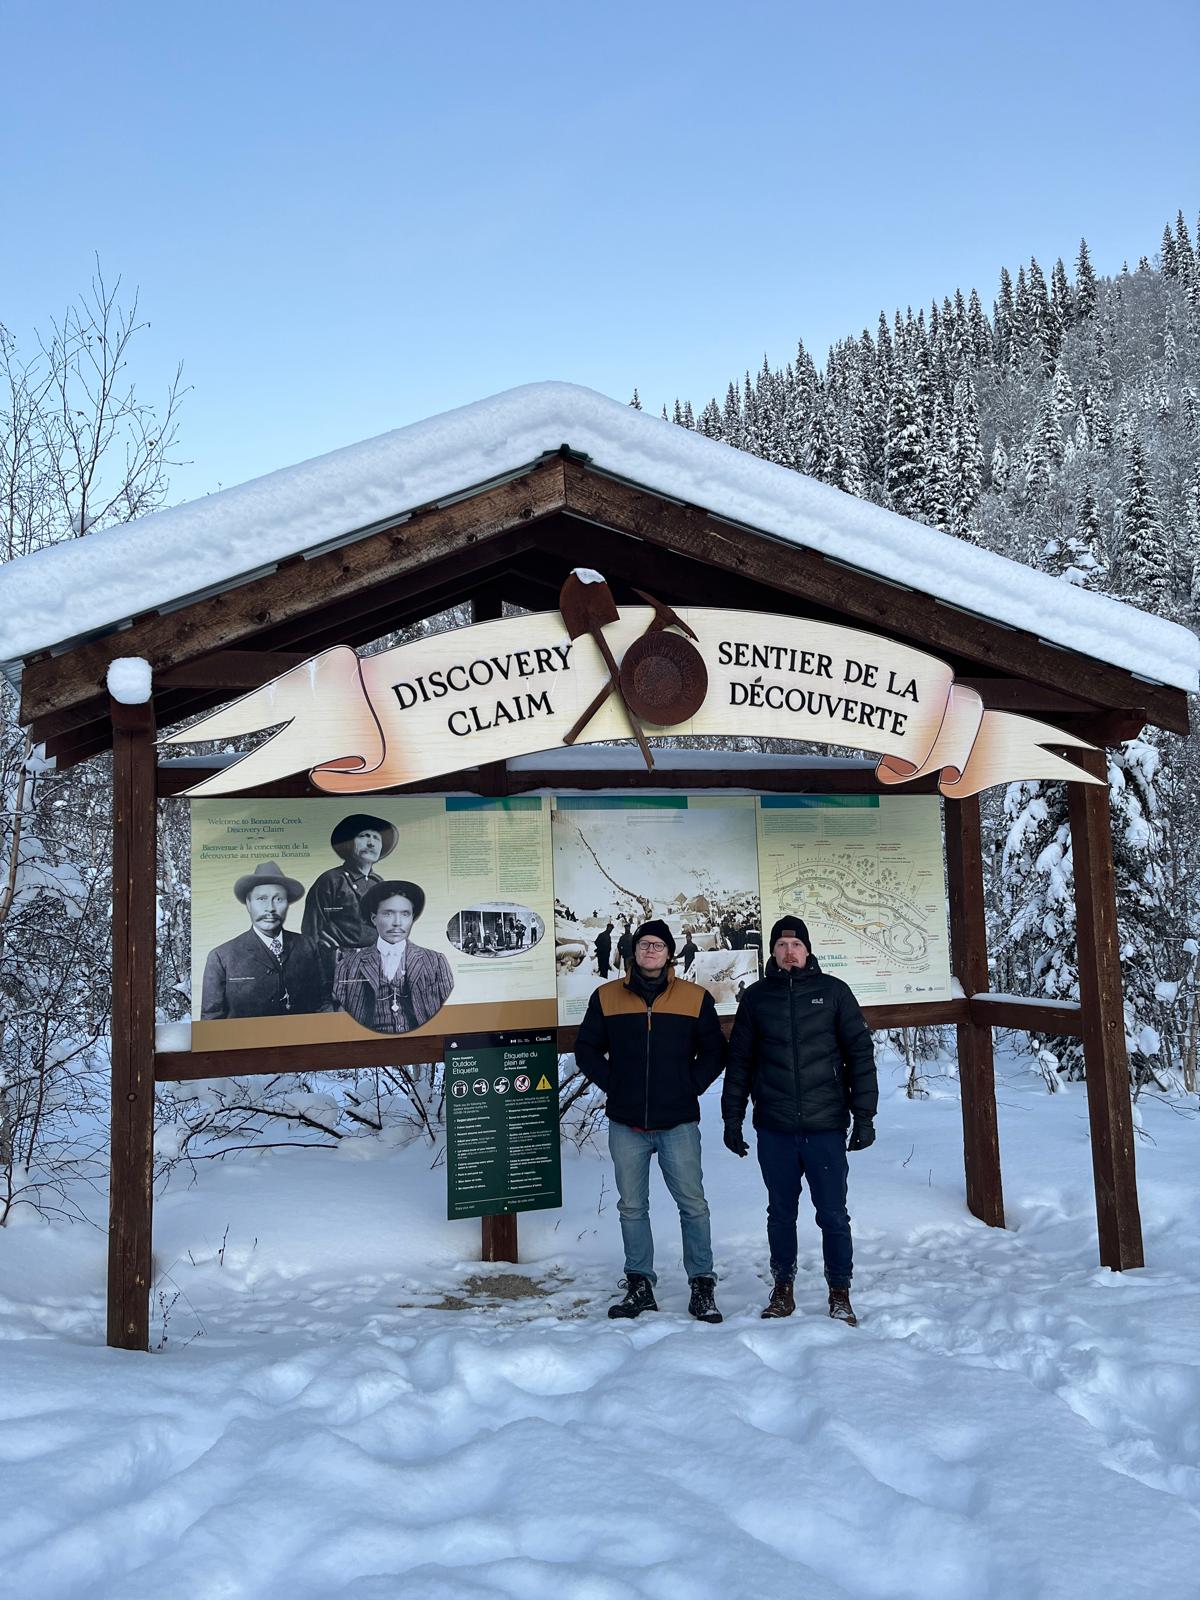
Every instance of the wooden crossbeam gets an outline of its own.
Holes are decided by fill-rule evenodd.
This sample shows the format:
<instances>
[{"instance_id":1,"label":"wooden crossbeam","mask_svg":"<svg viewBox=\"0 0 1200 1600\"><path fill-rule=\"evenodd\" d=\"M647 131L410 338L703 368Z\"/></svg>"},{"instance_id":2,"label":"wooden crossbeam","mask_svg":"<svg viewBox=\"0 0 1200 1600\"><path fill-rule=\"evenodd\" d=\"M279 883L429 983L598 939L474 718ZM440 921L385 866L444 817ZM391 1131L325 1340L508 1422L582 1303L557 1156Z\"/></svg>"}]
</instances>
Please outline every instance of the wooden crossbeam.
<instances>
[{"instance_id":1,"label":"wooden crossbeam","mask_svg":"<svg viewBox=\"0 0 1200 1600\"><path fill-rule=\"evenodd\" d=\"M1080 1005L1048 1005L1033 999L1004 996L991 996L976 993L969 1001L972 1023L983 1028L1006 1028L1063 1037L1082 1037L1084 1030Z\"/></svg>"},{"instance_id":2,"label":"wooden crossbeam","mask_svg":"<svg viewBox=\"0 0 1200 1600\"><path fill-rule=\"evenodd\" d=\"M409 1065L442 1061L446 1036L430 1034L257 1048L182 1052L160 1051L155 1055L155 1079L160 1082L178 1082L222 1076L265 1075L301 1071L329 1071L355 1067ZM967 1017L967 1003L959 998L943 1001L904 1003L864 1007L864 1014L871 1028L878 1029L955 1024ZM558 1049L563 1053L573 1052L577 1028L558 1028ZM721 1018L724 1031L728 1034L733 1018Z\"/></svg>"},{"instance_id":3,"label":"wooden crossbeam","mask_svg":"<svg viewBox=\"0 0 1200 1600\"><path fill-rule=\"evenodd\" d=\"M897 788L880 783L872 766L836 767L805 766L770 768L754 766L739 767L734 760L725 768L636 767L622 768L568 768L549 766L543 769L507 767L501 779L501 762L422 780L391 791L377 790L370 792L408 794L462 792L484 795L528 793L537 790L741 789L774 793L819 794L936 794L936 775L930 775ZM157 772L157 792L162 799L176 796L223 769L216 766L162 764ZM255 798L329 798L310 783L306 773L300 773L244 793Z\"/></svg>"}]
</instances>

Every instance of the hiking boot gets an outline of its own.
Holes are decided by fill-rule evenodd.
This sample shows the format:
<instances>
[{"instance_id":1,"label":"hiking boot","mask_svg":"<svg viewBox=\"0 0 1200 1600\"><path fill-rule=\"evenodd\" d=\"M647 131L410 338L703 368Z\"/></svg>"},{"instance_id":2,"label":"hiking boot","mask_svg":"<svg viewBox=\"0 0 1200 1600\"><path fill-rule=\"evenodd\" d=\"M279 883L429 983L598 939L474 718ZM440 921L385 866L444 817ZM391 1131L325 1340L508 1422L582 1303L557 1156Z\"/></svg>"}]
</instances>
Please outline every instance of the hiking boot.
<instances>
[{"instance_id":1,"label":"hiking boot","mask_svg":"<svg viewBox=\"0 0 1200 1600\"><path fill-rule=\"evenodd\" d=\"M626 1292L623 1300L608 1307L608 1318L632 1319L639 1316L643 1311L658 1311L653 1291L653 1286L649 1278L641 1274L629 1273L624 1280Z\"/></svg>"},{"instance_id":2,"label":"hiking boot","mask_svg":"<svg viewBox=\"0 0 1200 1600\"><path fill-rule=\"evenodd\" d=\"M710 1276L698 1276L690 1280L691 1292L688 1309L691 1316L706 1323L717 1324L724 1320L715 1303L715 1278Z\"/></svg>"},{"instance_id":3,"label":"hiking boot","mask_svg":"<svg viewBox=\"0 0 1200 1600\"><path fill-rule=\"evenodd\" d=\"M857 1326L858 1321L851 1304L848 1287L829 1287L829 1316L834 1319L842 1321L851 1326Z\"/></svg>"},{"instance_id":4,"label":"hiking boot","mask_svg":"<svg viewBox=\"0 0 1200 1600\"><path fill-rule=\"evenodd\" d=\"M795 1312L794 1290L791 1280L776 1280L774 1284L768 1305L761 1313L763 1319L776 1319L790 1316Z\"/></svg>"}]
</instances>

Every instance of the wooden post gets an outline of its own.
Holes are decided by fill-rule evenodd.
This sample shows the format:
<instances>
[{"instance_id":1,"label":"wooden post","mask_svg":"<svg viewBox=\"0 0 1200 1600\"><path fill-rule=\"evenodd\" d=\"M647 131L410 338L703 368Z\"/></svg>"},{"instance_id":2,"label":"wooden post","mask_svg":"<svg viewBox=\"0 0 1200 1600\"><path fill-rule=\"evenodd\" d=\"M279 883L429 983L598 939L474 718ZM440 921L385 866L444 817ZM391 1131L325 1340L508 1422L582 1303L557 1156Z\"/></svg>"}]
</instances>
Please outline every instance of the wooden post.
<instances>
[{"instance_id":1,"label":"wooden post","mask_svg":"<svg viewBox=\"0 0 1200 1600\"><path fill-rule=\"evenodd\" d=\"M128 705L109 701L113 728L113 816L111 1125L107 1345L134 1350L148 1349L151 1263L154 1069L156 890L156 765L153 704Z\"/></svg>"},{"instance_id":2,"label":"wooden post","mask_svg":"<svg viewBox=\"0 0 1200 1600\"><path fill-rule=\"evenodd\" d=\"M508 1214L482 1217L482 1259L486 1262L503 1262L518 1263L518 1244L517 1214Z\"/></svg>"},{"instance_id":3,"label":"wooden post","mask_svg":"<svg viewBox=\"0 0 1200 1600\"><path fill-rule=\"evenodd\" d=\"M1102 785L1067 783L1074 868L1078 963L1089 1120L1101 1264L1117 1271L1144 1265L1144 1259L1136 1176L1128 1061L1126 1050L1106 760L1104 753L1072 751L1070 758L1106 780Z\"/></svg>"},{"instance_id":4,"label":"wooden post","mask_svg":"<svg viewBox=\"0 0 1200 1600\"><path fill-rule=\"evenodd\" d=\"M971 1213L991 1226L1005 1227L994 1076L992 1027L974 1020L958 1024L957 1032L967 1204ZM976 795L963 800L945 800L945 826L949 895L952 969L968 998L989 989L979 801Z\"/></svg>"}]
</instances>

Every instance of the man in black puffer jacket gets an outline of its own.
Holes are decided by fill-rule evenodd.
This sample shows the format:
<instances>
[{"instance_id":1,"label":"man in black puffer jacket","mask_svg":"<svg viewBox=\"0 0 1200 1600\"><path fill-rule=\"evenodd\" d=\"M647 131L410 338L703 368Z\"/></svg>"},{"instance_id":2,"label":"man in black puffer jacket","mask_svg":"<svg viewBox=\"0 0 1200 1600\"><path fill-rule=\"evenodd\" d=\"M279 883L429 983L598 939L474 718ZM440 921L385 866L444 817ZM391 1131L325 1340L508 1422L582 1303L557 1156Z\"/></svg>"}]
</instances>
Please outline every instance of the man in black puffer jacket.
<instances>
[{"instance_id":1,"label":"man in black puffer jacket","mask_svg":"<svg viewBox=\"0 0 1200 1600\"><path fill-rule=\"evenodd\" d=\"M716 1306L709 1212L702 1184L699 1097L721 1074L726 1047L711 994L699 986L672 975L675 940L666 922L651 919L632 935L632 964L627 978L610 981L593 991L575 1043L576 1063L605 1094L625 1256L626 1292L624 1300L609 1307L609 1317L631 1318L656 1309L653 1241L648 1210L651 1156L656 1154L661 1173L680 1211L684 1263L691 1286L689 1313L701 1321L717 1324L723 1319Z\"/></svg>"},{"instance_id":2,"label":"man in black puffer jacket","mask_svg":"<svg viewBox=\"0 0 1200 1600\"><path fill-rule=\"evenodd\" d=\"M759 1161L768 1192L768 1237L774 1288L763 1317L785 1317L794 1311L798 1202L805 1176L821 1232L831 1317L857 1324L848 1294L852 1275L852 1239L847 1204L848 1150L863 1150L873 1142L878 1090L871 1035L852 991L842 980L823 973L812 953L807 925L799 917L785 917L774 925L766 976L746 990L734 1021L722 1102L726 1146L741 1157L749 1151L741 1133L748 1098L753 1099ZM853 1131L847 1146L845 1133L853 1118Z\"/></svg>"}]
</instances>

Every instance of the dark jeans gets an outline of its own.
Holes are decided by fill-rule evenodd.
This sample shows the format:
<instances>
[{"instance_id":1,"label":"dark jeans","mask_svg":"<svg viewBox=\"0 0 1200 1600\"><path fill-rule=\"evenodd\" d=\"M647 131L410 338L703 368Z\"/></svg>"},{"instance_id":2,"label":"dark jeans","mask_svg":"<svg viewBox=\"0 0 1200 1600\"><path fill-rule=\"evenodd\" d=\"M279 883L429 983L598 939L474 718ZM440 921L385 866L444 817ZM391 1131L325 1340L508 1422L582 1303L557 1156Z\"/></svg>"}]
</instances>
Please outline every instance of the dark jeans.
<instances>
[{"instance_id":1,"label":"dark jeans","mask_svg":"<svg viewBox=\"0 0 1200 1600\"><path fill-rule=\"evenodd\" d=\"M804 1177L807 1181L822 1239L825 1278L831 1287L849 1287L852 1279L852 1240L849 1215L846 1209L848 1166L843 1132L797 1134L757 1129L757 1154L768 1193L768 1239L773 1277L790 1281L795 1277L797 1258L797 1213Z\"/></svg>"}]
</instances>

